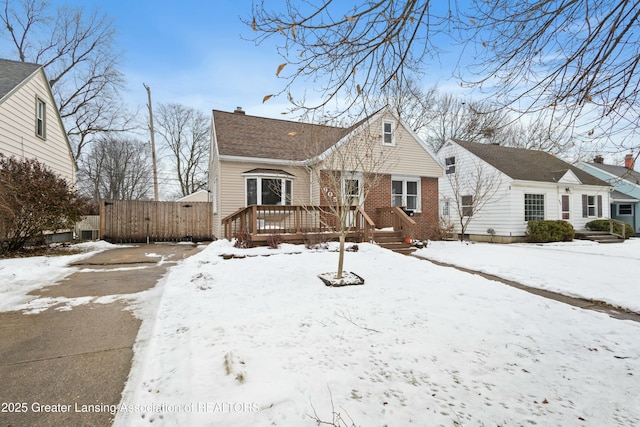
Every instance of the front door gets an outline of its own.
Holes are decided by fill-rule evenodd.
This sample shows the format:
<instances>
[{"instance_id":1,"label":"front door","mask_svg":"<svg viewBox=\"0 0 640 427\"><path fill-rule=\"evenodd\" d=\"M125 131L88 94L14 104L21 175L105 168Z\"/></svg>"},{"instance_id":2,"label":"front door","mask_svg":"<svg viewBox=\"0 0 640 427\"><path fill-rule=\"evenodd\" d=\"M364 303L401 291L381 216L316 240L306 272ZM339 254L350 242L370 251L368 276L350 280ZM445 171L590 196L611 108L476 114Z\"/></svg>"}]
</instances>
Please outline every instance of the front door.
<instances>
[{"instance_id":1,"label":"front door","mask_svg":"<svg viewBox=\"0 0 640 427\"><path fill-rule=\"evenodd\" d=\"M356 173L349 173L342 177L342 192L344 199L344 206L362 206L363 202L362 192L363 180L362 174ZM350 211L347 217L347 226L351 227L355 226L355 217L356 219L355 211Z\"/></svg>"},{"instance_id":2,"label":"front door","mask_svg":"<svg viewBox=\"0 0 640 427\"><path fill-rule=\"evenodd\" d=\"M561 207L562 211L561 216L563 220L570 221L570 199L569 195L565 194L564 193L561 197Z\"/></svg>"}]
</instances>

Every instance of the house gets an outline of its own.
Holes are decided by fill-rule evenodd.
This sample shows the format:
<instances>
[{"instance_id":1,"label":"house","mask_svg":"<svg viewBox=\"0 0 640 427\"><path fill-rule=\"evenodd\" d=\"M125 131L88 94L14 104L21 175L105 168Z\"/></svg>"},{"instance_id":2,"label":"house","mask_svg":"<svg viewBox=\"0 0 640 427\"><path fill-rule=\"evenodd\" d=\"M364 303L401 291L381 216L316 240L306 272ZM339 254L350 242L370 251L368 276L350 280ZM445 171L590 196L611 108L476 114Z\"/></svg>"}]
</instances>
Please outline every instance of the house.
<instances>
[{"instance_id":1,"label":"house","mask_svg":"<svg viewBox=\"0 0 640 427\"><path fill-rule=\"evenodd\" d=\"M176 201L179 202L206 202L210 201L209 198L209 191L204 189L202 189L195 192L182 197L177 199Z\"/></svg>"},{"instance_id":2,"label":"house","mask_svg":"<svg viewBox=\"0 0 640 427\"><path fill-rule=\"evenodd\" d=\"M300 235L313 230L325 230L327 216L320 207L329 205L340 197L349 197L355 220L362 229L364 222L375 228L411 226L412 238L426 239L433 236L438 226L438 180L444 169L422 140L388 109L381 110L349 127L330 126L251 116L238 107L234 112L214 110L212 114L210 177L209 187L214 213L214 235L219 238L231 238L238 227L248 226L255 239L275 231L288 235ZM377 159L386 159L373 174L370 168ZM341 187L337 190L329 184L332 179L340 179ZM336 159L343 160L342 166L337 163ZM234 220L237 227L229 227ZM376 180L369 180L375 174Z\"/></svg>"},{"instance_id":3,"label":"house","mask_svg":"<svg viewBox=\"0 0 640 427\"><path fill-rule=\"evenodd\" d=\"M0 152L8 157L25 158L33 158L44 164L61 177L67 180L71 185L75 184L76 165L62 121L42 66L36 64L0 59Z\"/></svg>"},{"instance_id":4,"label":"house","mask_svg":"<svg viewBox=\"0 0 640 427\"><path fill-rule=\"evenodd\" d=\"M605 164L602 156L596 156L592 162L579 162L578 167L590 174L611 184L614 188L611 194L610 203L611 218L628 223L633 227L636 236L640 234L640 173L634 169L635 163L633 154L627 154L625 157L624 166L612 165Z\"/></svg>"},{"instance_id":5,"label":"house","mask_svg":"<svg viewBox=\"0 0 640 427\"><path fill-rule=\"evenodd\" d=\"M460 233L460 217L470 220L465 231L471 240L502 242L524 241L528 220L564 220L570 222L576 230L583 230L586 223L592 220L609 217L609 195L611 188L609 184L546 152L456 140L450 140L439 150L438 156L445 165L445 177L440 180L441 215L455 227L455 232Z\"/></svg>"}]
</instances>

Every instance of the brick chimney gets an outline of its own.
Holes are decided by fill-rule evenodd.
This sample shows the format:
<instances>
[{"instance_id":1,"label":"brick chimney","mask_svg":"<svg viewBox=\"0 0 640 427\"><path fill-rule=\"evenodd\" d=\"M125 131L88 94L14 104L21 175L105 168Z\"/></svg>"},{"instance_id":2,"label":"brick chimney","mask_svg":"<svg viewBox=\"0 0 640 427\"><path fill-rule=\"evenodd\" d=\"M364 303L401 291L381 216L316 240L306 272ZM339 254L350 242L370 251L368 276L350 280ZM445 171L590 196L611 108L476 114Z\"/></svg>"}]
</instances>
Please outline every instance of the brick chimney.
<instances>
[{"instance_id":1,"label":"brick chimney","mask_svg":"<svg viewBox=\"0 0 640 427\"><path fill-rule=\"evenodd\" d=\"M625 157L624 164L625 168L632 170L634 169L634 166L635 162L633 154L626 154Z\"/></svg>"},{"instance_id":2,"label":"brick chimney","mask_svg":"<svg viewBox=\"0 0 640 427\"><path fill-rule=\"evenodd\" d=\"M244 115L245 113L245 111L241 108L243 107L239 106L234 110L234 114L240 114Z\"/></svg>"},{"instance_id":3,"label":"brick chimney","mask_svg":"<svg viewBox=\"0 0 640 427\"><path fill-rule=\"evenodd\" d=\"M604 160L604 158L600 155L596 155L593 160L593 163L598 164L603 164Z\"/></svg>"}]
</instances>

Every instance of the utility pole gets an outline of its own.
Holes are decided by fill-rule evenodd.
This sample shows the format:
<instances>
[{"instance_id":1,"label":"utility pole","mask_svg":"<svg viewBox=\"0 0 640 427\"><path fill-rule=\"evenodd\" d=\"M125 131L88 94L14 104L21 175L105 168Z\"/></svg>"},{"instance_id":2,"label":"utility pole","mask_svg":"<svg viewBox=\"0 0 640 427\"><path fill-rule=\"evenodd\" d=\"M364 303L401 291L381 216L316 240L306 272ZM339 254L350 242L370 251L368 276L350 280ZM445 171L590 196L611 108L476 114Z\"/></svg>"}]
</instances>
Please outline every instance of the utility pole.
<instances>
[{"instance_id":1,"label":"utility pole","mask_svg":"<svg viewBox=\"0 0 640 427\"><path fill-rule=\"evenodd\" d=\"M151 97L151 91L149 86L143 83L148 95L149 122L150 135L151 139L152 155L153 173L154 187L154 200L158 201L159 198L158 193L158 187L157 170L155 145L154 132L153 117Z\"/></svg>"}]
</instances>

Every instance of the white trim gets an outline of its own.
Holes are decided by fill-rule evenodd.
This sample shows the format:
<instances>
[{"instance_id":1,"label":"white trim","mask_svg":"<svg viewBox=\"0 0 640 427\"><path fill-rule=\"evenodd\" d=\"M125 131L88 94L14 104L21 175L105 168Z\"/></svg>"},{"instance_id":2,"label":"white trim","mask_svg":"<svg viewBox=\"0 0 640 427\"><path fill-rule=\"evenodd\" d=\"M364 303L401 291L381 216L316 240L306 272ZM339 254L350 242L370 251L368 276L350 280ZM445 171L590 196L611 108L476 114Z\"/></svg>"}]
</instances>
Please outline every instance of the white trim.
<instances>
[{"instance_id":1,"label":"white trim","mask_svg":"<svg viewBox=\"0 0 640 427\"><path fill-rule=\"evenodd\" d=\"M382 133L381 131L382 137L381 144L384 146L392 147L396 146L396 139L395 135L396 133L396 129L395 122L391 120L386 119L382 119L381 121L382 127ZM387 124L390 125L391 129L389 134L391 139L391 142L385 142L385 137L387 134L385 131L385 127Z\"/></svg>"},{"instance_id":2,"label":"white trim","mask_svg":"<svg viewBox=\"0 0 640 427\"><path fill-rule=\"evenodd\" d=\"M406 198L407 196L407 182L417 182L416 207L414 212L418 213L422 212L421 199L421 177L417 176L405 175L391 175L391 182L392 180L390 199L391 197L391 204L393 207L393 181L401 181L403 187L402 194L403 204L406 208L407 202Z\"/></svg>"},{"instance_id":3,"label":"white trim","mask_svg":"<svg viewBox=\"0 0 640 427\"><path fill-rule=\"evenodd\" d=\"M291 180L295 179L295 176L291 174L285 173L286 174L280 173L272 173L266 172L268 173L254 172L245 172L240 175L247 177L274 178L290 179Z\"/></svg>"},{"instance_id":4,"label":"white trim","mask_svg":"<svg viewBox=\"0 0 640 427\"><path fill-rule=\"evenodd\" d=\"M633 203L617 203L615 204L616 208L616 216L621 217L621 216L628 217L633 217L635 212L635 204ZM620 213L620 209L621 205L627 205L631 207L631 213L627 214L622 214Z\"/></svg>"},{"instance_id":5,"label":"white trim","mask_svg":"<svg viewBox=\"0 0 640 427\"><path fill-rule=\"evenodd\" d=\"M250 157L236 156L224 155L220 155L219 158L220 161L238 162L252 163L267 164L283 166L297 166L302 167L306 166L307 162L305 161L301 161L285 160L264 158Z\"/></svg>"}]
</instances>

